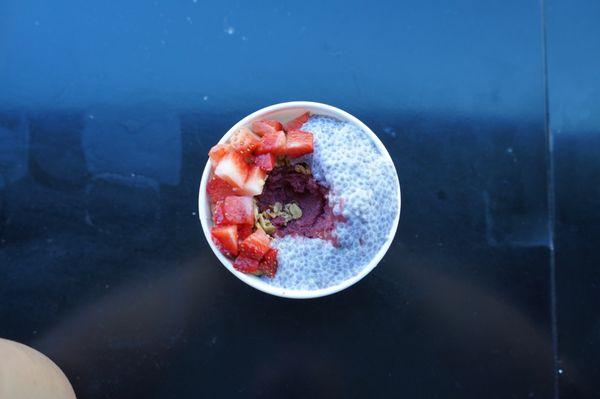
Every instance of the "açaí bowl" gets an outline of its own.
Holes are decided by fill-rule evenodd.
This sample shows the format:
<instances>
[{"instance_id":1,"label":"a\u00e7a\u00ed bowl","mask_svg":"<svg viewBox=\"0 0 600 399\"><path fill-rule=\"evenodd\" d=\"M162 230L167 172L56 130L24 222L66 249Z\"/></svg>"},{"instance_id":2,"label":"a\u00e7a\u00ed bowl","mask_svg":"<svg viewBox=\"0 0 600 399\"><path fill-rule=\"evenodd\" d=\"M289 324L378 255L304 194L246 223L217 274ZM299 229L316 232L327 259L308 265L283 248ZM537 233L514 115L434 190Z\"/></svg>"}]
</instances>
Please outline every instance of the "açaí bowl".
<instances>
[{"instance_id":1,"label":"a\u00e7a\u00ed bowl","mask_svg":"<svg viewBox=\"0 0 600 399\"><path fill-rule=\"evenodd\" d=\"M396 175L396 179L398 198L398 205L396 215L386 241L381 246L379 250L373 257L368 264L363 267L359 273L337 284L324 288L311 290L303 289L287 289L271 285L266 281L256 276L240 272L234 269L232 260L223 255L211 239L210 231L213 224L206 189L207 182L212 175L212 166L209 159L205 166L200 183L198 204L199 210L199 217L204 234L214 254L227 269L242 281L255 288L266 293L282 297L300 299L314 298L333 294L351 286L360 280L376 267L390 247L397 229L400 213L400 185ZM247 116L234 125L221 139L219 143L226 142L232 134L242 127L251 125L254 121L264 119L277 119L283 121L290 120L304 112L308 111L312 114L328 116L353 124L361 128L368 135L384 157L388 158L393 165L390 155L378 137L362 122L351 114L332 106L320 103L304 101L296 101L276 104L261 109Z\"/></svg>"}]
</instances>

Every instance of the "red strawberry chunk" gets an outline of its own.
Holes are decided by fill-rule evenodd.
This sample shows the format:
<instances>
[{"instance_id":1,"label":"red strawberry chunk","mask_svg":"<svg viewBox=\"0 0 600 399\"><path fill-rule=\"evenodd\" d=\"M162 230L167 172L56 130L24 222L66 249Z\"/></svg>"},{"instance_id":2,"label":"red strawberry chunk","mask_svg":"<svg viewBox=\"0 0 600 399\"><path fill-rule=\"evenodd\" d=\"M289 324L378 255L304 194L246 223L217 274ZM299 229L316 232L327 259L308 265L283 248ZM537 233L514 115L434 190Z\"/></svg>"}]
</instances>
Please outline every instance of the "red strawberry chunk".
<instances>
[{"instance_id":1,"label":"red strawberry chunk","mask_svg":"<svg viewBox=\"0 0 600 399\"><path fill-rule=\"evenodd\" d=\"M278 265L277 260L277 249L270 249L259 263L259 271L263 274L272 279L276 274Z\"/></svg>"},{"instance_id":2,"label":"red strawberry chunk","mask_svg":"<svg viewBox=\"0 0 600 399\"><path fill-rule=\"evenodd\" d=\"M252 130L261 137L268 133L274 133L283 129L282 125L279 121L275 120L260 120L262 121L257 121L252 124Z\"/></svg>"},{"instance_id":3,"label":"red strawberry chunk","mask_svg":"<svg viewBox=\"0 0 600 399\"><path fill-rule=\"evenodd\" d=\"M253 233L253 226L251 225L239 225L238 228L238 240L241 242Z\"/></svg>"},{"instance_id":4,"label":"red strawberry chunk","mask_svg":"<svg viewBox=\"0 0 600 399\"><path fill-rule=\"evenodd\" d=\"M210 149L209 153L209 157L211 160L215 165L228 153L232 151L232 147L228 144L217 144Z\"/></svg>"},{"instance_id":5,"label":"red strawberry chunk","mask_svg":"<svg viewBox=\"0 0 600 399\"><path fill-rule=\"evenodd\" d=\"M303 124L307 122L309 118L309 112L306 112L294 119L284 124L284 131L289 132L293 130L297 130L301 128Z\"/></svg>"},{"instance_id":6,"label":"red strawberry chunk","mask_svg":"<svg viewBox=\"0 0 600 399\"><path fill-rule=\"evenodd\" d=\"M266 178L266 172L257 166L252 166L249 173L245 183L240 192L241 194L251 196L256 196L262 193Z\"/></svg>"},{"instance_id":7,"label":"red strawberry chunk","mask_svg":"<svg viewBox=\"0 0 600 399\"><path fill-rule=\"evenodd\" d=\"M286 152L288 156L294 158L299 157L306 154L312 153L314 148L313 141L313 137L312 133L299 130L292 130L287 134Z\"/></svg>"},{"instance_id":8,"label":"red strawberry chunk","mask_svg":"<svg viewBox=\"0 0 600 399\"><path fill-rule=\"evenodd\" d=\"M258 229L244 240L242 242L240 245L240 254L246 257L259 260L270 250L270 238L262 229Z\"/></svg>"},{"instance_id":9,"label":"red strawberry chunk","mask_svg":"<svg viewBox=\"0 0 600 399\"><path fill-rule=\"evenodd\" d=\"M212 210L212 215L213 221L215 225L220 225L225 224L225 216L224 205L224 201L218 201L213 205Z\"/></svg>"},{"instance_id":10,"label":"red strawberry chunk","mask_svg":"<svg viewBox=\"0 0 600 399\"><path fill-rule=\"evenodd\" d=\"M207 182L207 193L209 197L211 204L224 200L226 196L233 195L236 193L232 186L227 183L227 182L216 176L214 176Z\"/></svg>"},{"instance_id":11,"label":"red strawberry chunk","mask_svg":"<svg viewBox=\"0 0 600 399\"><path fill-rule=\"evenodd\" d=\"M222 179L235 188L241 188L246 180L249 168L243 156L236 152L230 152L223 157L218 164L215 170L215 175Z\"/></svg>"},{"instance_id":12,"label":"red strawberry chunk","mask_svg":"<svg viewBox=\"0 0 600 399\"><path fill-rule=\"evenodd\" d=\"M286 137L284 131L277 131L279 132L265 134L261 139L259 144L256 150L256 154L263 154L270 153L276 155L284 155L286 150Z\"/></svg>"},{"instance_id":13,"label":"red strawberry chunk","mask_svg":"<svg viewBox=\"0 0 600 399\"><path fill-rule=\"evenodd\" d=\"M214 226L211 230L211 236L214 242L225 255L232 256L236 256L238 253L238 237L237 226L233 225L228 225L224 226Z\"/></svg>"},{"instance_id":14,"label":"red strawberry chunk","mask_svg":"<svg viewBox=\"0 0 600 399\"><path fill-rule=\"evenodd\" d=\"M259 261L257 260L240 255L234 260L233 267L237 270L244 273L257 273L259 269Z\"/></svg>"},{"instance_id":15,"label":"red strawberry chunk","mask_svg":"<svg viewBox=\"0 0 600 399\"><path fill-rule=\"evenodd\" d=\"M260 138L247 128L242 128L234 133L234 134L229 141L234 150L238 152L243 155L252 153L259 143Z\"/></svg>"},{"instance_id":16,"label":"red strawberry chunk","mask_svg":"<svg viewBox=\"0 0 600 399\"><path fill-rule=\"evenodd\" d=\"M252 197L244 196L227 196L223 202L224 212L224 222L230 224L239 224L254 225L255 222L254 217L254 203Z\"/></svg>"},{"instance_id":17,"label":"red strawberry chunk","mask_svg":"<svg viewBox=\"0 0 600 399\"><path fill-rule=\"evenodd\" d=\"M267 172L273 170L276 164L277 160L276 156L270 153L265 154L257 155L254 160L255 165Z\"/></svg>"}]
</instances>

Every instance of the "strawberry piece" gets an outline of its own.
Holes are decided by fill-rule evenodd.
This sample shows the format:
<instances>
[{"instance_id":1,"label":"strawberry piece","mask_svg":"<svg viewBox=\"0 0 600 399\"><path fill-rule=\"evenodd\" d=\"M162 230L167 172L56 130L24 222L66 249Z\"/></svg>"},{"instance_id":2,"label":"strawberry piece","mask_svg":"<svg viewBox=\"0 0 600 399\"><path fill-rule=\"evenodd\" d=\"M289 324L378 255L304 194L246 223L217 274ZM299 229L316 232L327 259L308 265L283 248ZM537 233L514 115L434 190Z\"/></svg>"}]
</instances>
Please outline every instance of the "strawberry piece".
<instances>
[{"instance_id":1,"label":"strawberry piece","mask_svg":"<svg viewBox=\"0 0 600 399\"><path fill-rule=\"evenodd\" d=\"M209 197L211 204L224 200L226 196L235 195L235 191L232 186L227 183L227 182L216 176L214 176L207 182L207 193Z\"/></svg>"},{"instance_id":2,"label":"strawberry piece","mask_svg":"<svg viewBox=\"0 0 600 399\"><path fill-rule=\"evenodd\" d=\"M247 128L242 128L236 131L229 141L233 149L243 155L252 153L259 143L260 138Z\"/></svg>"},{"instance_id":3,"label":"strawberry piece","mask_svg":"<svg viewBox=\"0 0 600 399\"><path fill-rule=\"evenodd\" d=\"M270 249L259 263L259 271L263 274L270 278L274 277L277 271L278 266L277 259L277 249Z\"/></svg>"},{"instance_id":4,"label":"strawberry piece","mask_svg":"<svg viewBox=\"0 0 600 399\"><path fill-rule=\"evenodd\" d=\"M253 226L251 225L239 225L238 228L238 241L241 242L253 233Z\"/></svg>"},{"instance_id":5,"label":"strawberry piece","mask_svg":"<svg viewBox=\"0 0 600 399\"><path fill-rule=\"evenodd\" d=\"M257 260L240 255L234 260L233 267L237 270L244 273L257 273L259 269L259 261Z\"/></svg>"},{"instance_id":6,"label":"strawberry piece","mask_svg":"<svg viewBox=\"0 0 600 399\"><path fill-rule=\"evenodd\" d=\"M241 194L251 196L261 195L266 178L266 172L257 166L252 166L248 174L248 176L244 185L240 191Z\"/></svg>"},{"instance_id":7,"label":"strawberry piece","mask_svg":"<svg viewBox=\"0 0 600 399\"><path fill-rule=\"evenodd\" d=\"M265 134L261 139L259 144L256 150L256 154L263 154L270 153L276 155L284 155L286 151L286 137L284 131L277 131L279 132Z\"/></svg>"},{"instance_id":8,"label":"strawberry piece","mask_svg":"<svg viewBox=\"0 0 600 399\"><path fill-rule=\"evenodd\" d=\"M299 130L293 130L288 133L286 148L286 154L290 157L295 158L313 152L314 147L313 142L313 137L312 133Z\"/></svg>"},{"instance_id":9,"label":"strawberry piece","mask_svg":"<svg viewBox=\"0 0 600 399\"><path fill-rule=\"evenodd\" d=\"M303 124L307 122L309 118L309 112L306 112L294 119L284 124L284 131L289 132L293 130L297 130L301 128Z\"/></svg>"},{"instance_id":10,"label":"strawberry piece","mask_svg":"<svg viewBox=\"0 0 600 399\"><path fill-rule=\"evenodd\" d=\"M268 133L274 133L283 129L282 125L279 121L275 120L260 120L262 121L257 121L252 124L252 130L261 137Z\"/></svg>"},{"instance_id":11,"label":"strawberry piece","mask_svg":"<svg viewBox=\"0 0 600 399\"><path fill-rule=\"evenodd\" d=\"M223 202L224 214L224 222L230 224L239 224L254 225L255 222L254 217L254 203L252 197L244 196L227 196Z\"/></svg>"},{"instance_id":12,"label":"strawberry piece","mask_svg":"<svg viewBox=\"0 0 600 399\"><path fill-rule=\"evenodd\" d=\"M276 156L270 153L266 153L268 154L261 154L256 156L254 160L255 165L267 172L273 170L276 164L277 160Z\"/></svg>"},{"instance_id":13,"label":"strawberry piece","mask_svg":"<svg viewBox=\"0 0 600 399\"><path fill-rule=\"evenodd\" d=\"M244 240L242 242L240 245L240 254L246 257L259 260L269 251L270 247L270 238L262 229L258 229Z\"/></svg>"},{"instance_id":14,"label":"strawberry piece","mask_svg":"<svg viewBox=\"0 0 600 399\"><path fill-rule=\"evenodd\" d=\"M220 225L225 224L225 216L224 205L224 201L218 201L213 205L212 209L212 213L213 223L216 225Z\"/></svg>"},{"instance_id":15,"label":"strawberry piece","mask_svg":"<svg viewBox=\"0 0 600 399\"><path fill-rule=\"evenodd\" d=\"M216 165L226 154L232 151L232 147L228 144L217 144L210 149L209 153L209 157L212 162Z\"/></svg>"},{"instance_id":16,"label":"strawberry piece","mask_svg":"<svg viewBox=\"0 0 600 399\"><path fill-rule=\"evenodd\" d=\"M236 152L230 152L221 159L216 168L214 174L228 183L234 188L242 188L247 177L249 168L243 156Z\"/></svg>"},{"instance_id":17,"label":"strawberry piece","mask_svg":"<svg viewBox=\"0 0 600 399\"><path fill-rule=\"evenodd\" d=\"M225 255L232 256L236 256L238 253L238 237L237 226L233 225L229 225L225 226L214 226L211 230L211 236L214 242Z\"/></svg>"}]
</instances>

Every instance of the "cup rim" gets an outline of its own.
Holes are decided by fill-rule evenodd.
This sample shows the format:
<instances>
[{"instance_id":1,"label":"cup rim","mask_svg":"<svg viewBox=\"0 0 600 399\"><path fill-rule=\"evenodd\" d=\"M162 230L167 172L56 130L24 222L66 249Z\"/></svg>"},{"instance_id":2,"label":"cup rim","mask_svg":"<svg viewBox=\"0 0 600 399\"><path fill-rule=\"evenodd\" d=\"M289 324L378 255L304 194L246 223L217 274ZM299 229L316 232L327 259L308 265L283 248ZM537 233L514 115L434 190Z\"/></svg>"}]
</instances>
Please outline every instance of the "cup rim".
<instances>
[{"instance_id":1,"label":"cup rim","mask_svg":"<svg viewBox=\"0 0 600 399\"><path fill-rule=\"evenodd\" d=\"M288 289L271 285L256 276L243 273L234 269L232 261L223 255L211 239L210 230L212 223L210 219L210 211L206 191L206 186L212 169L210 159L206 162L200 183L198 199L198 214L205 237L210 247L221 263L235 276L252 287L268 294L286 298L301 299L318 298L339 292L355 284L372 271L379 263L387 252L394 239L399 222L401 206L401 195L398 175L392 159L384 145L373 131L360 120L347 112L331 105L308 101L295 101L274 104L260 109L248 115L239 121L226 132L218 142L224 143L239 128L249 125L256 120L263 119L266 115L282 111L298 110L335 117L343 121L351 122L367 133L380 151L382 155L390 161L396 173L397 203L397 212L387 239L369 262L360 272L345 280L332 286L315 290L293 289Z\"/></svg>"}]
</instances>

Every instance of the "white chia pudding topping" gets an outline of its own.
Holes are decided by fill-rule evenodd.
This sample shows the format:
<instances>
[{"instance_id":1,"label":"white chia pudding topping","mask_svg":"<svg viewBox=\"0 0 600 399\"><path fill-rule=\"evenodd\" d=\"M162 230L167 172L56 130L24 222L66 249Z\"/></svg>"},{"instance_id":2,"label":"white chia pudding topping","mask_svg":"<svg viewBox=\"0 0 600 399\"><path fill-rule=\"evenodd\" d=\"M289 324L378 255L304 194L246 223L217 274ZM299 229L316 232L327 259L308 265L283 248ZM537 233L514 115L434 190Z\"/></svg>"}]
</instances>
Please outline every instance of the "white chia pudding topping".
<instances>
[{"instance_id":1,"label":"white chia pudding topping","mask_svg":"<svg viewBox=\"0 0 600 399\"><path fill-rule=\"evenodd\" d=\"M302 126L302 130L311 132L314 136L314 153L301 160L309 163L316 181L330 189L329 202L335 215L342 215L345 221L336 223L334 235L337 240L337 246L323 239L288 235L282 238L276 238L272 243L278 250L278 271L273 279L262 277L269 284L291 290L312 290L326 288L340 283L359 273L371 260L388 239L398 211L397 179L394 167L390 160L381 153L368 134L356 125L329 117L314 115Z\"/></svg>"}]
</instances>

